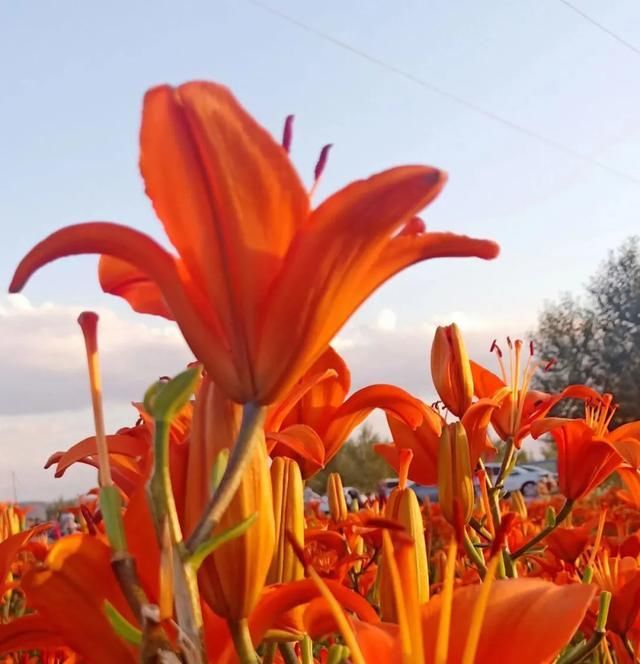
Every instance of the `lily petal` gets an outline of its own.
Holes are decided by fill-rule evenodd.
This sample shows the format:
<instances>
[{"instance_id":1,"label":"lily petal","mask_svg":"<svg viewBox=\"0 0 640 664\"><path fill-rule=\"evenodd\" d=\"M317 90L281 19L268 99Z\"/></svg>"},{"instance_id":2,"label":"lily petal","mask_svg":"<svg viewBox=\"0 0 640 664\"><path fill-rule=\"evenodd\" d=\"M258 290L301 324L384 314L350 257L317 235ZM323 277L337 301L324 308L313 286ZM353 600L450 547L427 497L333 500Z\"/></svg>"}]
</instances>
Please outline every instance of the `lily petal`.
<instances>
[{"instance_id":1,"label":"lily petal","mask_svg":"<svg viewBox=\"0 0 640 664\"><path fill-rule=\"evenodd\" d=\"M99 263L98 272L100 285L104 292L121 297L127 301L134 311L157 315L173 321L173 316L166 303L162 293L156 284L141 270L127 262L110 256L101 256Z\"/></svg>"},{"instance_id":2,"label":"lily petal","mask_svg":"<svg viewBox=\"0 0 640 664\"><path fill-rule=\"evenodd\" d=\"M548 664L568 644L581 622L595 593L595 587L582 584L558 586L550 582L531 578L523 578L505 581L496 581L492 586L481 630L475 664L493 664L496 660L496 644L500 644L499 661L503 664ZM454 591L451 624L456 626L456 634L464 635L468 633L474 606L482 585L472 585ZM440 594L425 606L423 614L423 627L425 635L437 634L441 600ZM462 663L466 638L452 638L449 644L447 664L458 664ZM425 664L434 663L435 639L425 638Z\"/></svg>"}]
</instances>

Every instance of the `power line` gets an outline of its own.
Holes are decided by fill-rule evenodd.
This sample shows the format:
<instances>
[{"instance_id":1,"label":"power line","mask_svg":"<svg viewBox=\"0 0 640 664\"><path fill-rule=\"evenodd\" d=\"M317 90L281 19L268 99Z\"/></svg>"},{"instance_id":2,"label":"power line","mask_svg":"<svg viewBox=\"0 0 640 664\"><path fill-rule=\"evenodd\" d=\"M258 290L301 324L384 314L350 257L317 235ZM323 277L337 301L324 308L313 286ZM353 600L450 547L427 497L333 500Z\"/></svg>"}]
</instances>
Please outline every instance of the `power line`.
<instances>
[{"instance_id":1,"label":"power line","mask_svg":"<svg viewBox=\"0 0 640 664\"><path fill-rule=\"evenodd\" d=\"M564 5L579 15L587 21L601 30L623 45L637 54L640 55L640 49L617 34L568 1L569 0L558 0Z\"/></svg>"},{"instance_id":2,"label":"power line","mask_svg":"<svg viewBox=\"0 0 640 664\"><path fill-rule=\"evenodd\" d=\"M317 37L357 56L434 94L438 95L524 135L543 144L567 155L574 159L596 167L626 181L640 185L640 178L610 166L593 158L588 155L493 112L475 103L448 91L377 57L295 18L258 0L244 0L249 3Z\"/></svg>"}]
</instances>

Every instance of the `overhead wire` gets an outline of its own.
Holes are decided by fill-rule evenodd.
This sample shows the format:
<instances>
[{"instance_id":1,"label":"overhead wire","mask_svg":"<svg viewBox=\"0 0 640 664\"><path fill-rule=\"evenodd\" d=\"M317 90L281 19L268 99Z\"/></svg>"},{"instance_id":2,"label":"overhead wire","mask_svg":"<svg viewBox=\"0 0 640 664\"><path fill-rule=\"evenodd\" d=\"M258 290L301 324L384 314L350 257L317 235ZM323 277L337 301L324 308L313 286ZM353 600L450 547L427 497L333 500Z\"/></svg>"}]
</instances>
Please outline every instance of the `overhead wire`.
<instances>
[{"instance_id":1,"label":"overhead wire","mask_svg":"<svg viewBox=\"0 0 640 664\"><path fill-rule=\"evenodd\" d=\"M615 168L556 140L507 118L463 97L451 92L391 63L304 22L259 0L244 0L249 4L259 8L308 33L339 48L359 57L432 93L447 99L458 105L466 108L514 131L520 133L576 160L590 165L633 184L640 185L640 177Z\"/></svg>"},{"instance_id":2,"label":"overhead wire","mask_svg":"<svg viewBox=\"0 0 640 664\"><path fill-rule=\"evenodd\" d=\"M639 55L640 55L640 49L610 29L576 6L567 0L558 0L564 5L593 25L610 36L624 46Z\"/></svg>"}]
</instances>

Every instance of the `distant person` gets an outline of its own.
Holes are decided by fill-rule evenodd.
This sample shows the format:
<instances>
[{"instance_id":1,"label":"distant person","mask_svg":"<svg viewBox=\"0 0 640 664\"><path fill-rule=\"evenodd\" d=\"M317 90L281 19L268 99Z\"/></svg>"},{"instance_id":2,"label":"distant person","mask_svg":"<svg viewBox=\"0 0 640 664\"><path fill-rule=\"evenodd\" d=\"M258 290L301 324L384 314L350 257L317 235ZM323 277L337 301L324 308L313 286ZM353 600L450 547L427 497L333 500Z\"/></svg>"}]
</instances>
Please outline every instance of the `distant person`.
<instances>
[{"instance_id":1,"label":"distant person","mask_svg":"<svg viewBox=\"0 0 640 664\"><path fill-rule=\"evenodd\" d=\"M69 512L61 513L60 520L60 526L61 532L63 536L69 535L74 533L78 530L78 526L76 522L73 514Z\"/></svg>"}]
</instances>

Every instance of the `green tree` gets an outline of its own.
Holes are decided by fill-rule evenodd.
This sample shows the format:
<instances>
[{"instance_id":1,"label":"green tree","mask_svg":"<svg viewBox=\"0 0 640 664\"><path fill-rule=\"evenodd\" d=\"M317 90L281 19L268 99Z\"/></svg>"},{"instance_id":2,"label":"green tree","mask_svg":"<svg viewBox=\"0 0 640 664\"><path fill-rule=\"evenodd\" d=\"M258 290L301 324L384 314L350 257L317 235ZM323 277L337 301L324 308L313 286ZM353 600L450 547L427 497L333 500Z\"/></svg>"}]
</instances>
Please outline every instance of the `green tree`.
<instances>
[{"instance_id":1,"label":"green tree","mask_svg":"<svg viewBox=\"0 0 640 664\"><path fill-rule=\"evenodd\" d=\"M537 372L535 388L556 392L573 383L584 383L602 392L611 392L618 407L614 424L640 419L640 237L631 237L608 256L590 280L582 297L565 294L556 302L547 304L539 318L537 330L532 334L540 356L557 359L555 367L549 372ZM560 410L565 414L578 414L576 404L564 403Z\"/></svg>"},{"instance_id":2,"label":"green tree","mask_svg":"<svg viewBox=\"0 0 640 664\"><path fill-rule=\"evenodd\" d=\"M356 437L346 441L336 456L331 460L327 466L311 478L307 484L316 492L324 494L328 474L332 472L340 473L344 486L352 486L363 492L371 492L375 491L380 480L395 476L395 472L374 450L373 445L380 441L370 426L365 425L359 431Z\"/></svg>"}]
</instances>

